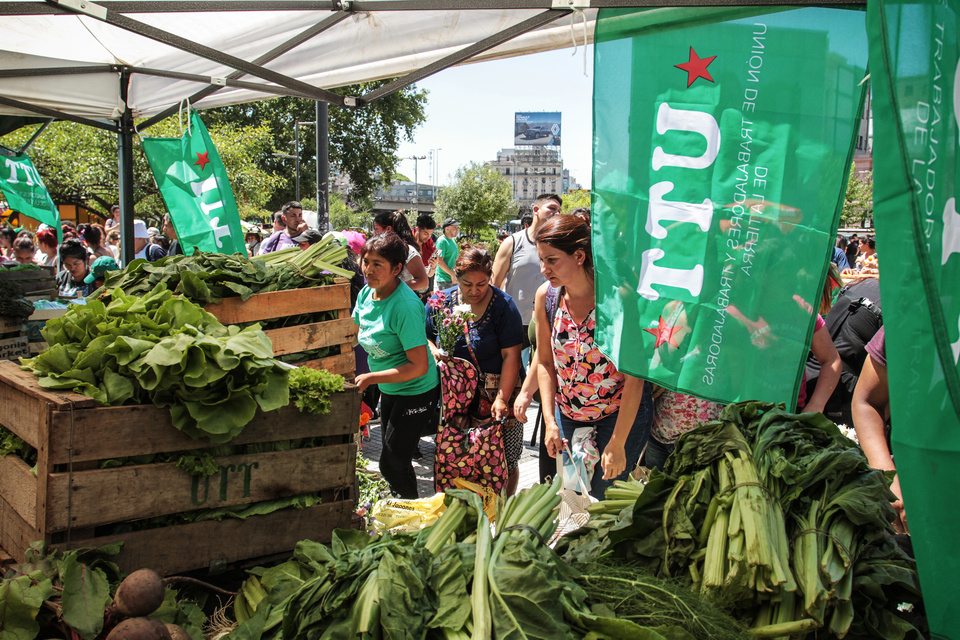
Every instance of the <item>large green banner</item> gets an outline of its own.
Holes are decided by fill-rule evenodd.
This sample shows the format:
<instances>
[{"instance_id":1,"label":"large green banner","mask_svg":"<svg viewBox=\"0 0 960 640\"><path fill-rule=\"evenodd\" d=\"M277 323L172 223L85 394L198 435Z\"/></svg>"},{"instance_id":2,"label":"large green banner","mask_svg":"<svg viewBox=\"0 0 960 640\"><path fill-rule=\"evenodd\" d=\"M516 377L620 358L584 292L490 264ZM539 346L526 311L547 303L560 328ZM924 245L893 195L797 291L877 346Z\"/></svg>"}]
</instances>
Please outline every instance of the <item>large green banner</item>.
<instances>
[{"instance_id":1,"label":"large green banner","mask_svg":"<svg viewBox=\"0 0 960 640\"><path fill-rule=\"evenodd\" d=\"M795 403L850 165L852 143L863 98L868 46L863 11L820 8L773 10L753 7L724 9L601 10L596 29L594 108L593 244L596 264L597 342L622 370L683 392L720 401L751 399Z\"/></svg>"},{"instance_id":2,"label":"large green banner","mask_svg":"<svg viewBox=\"0 0 960 640\"><path fill-rule=\"evenodd\" d=\"M2 157L0 165L0 188L7 200L9 207L25 215L48 225L55 229L59 239L62 239L62 233L59 210L49 194L38 172L26 154Z\"/></svg>"},{"instance_id":3,"label":"large green banner","mask_svg":"<svg viewBox=\"0 0 960 640\"><path fill-rule=\"evenodd\" d=\"M918 567L928 620L934 638L960 638L960 602L957 598L957 577L960 573L960 555L956 543L960 536L960 392L957 362L960 352L960 216L958 212L958 120L960 116L960 44L960 1L871 1L868 8L875 125L874 148L874 200L878 250L882 265L881 279L890 402L892 448Z\"/></svg>"},{"instance_id":4,"label":"large green banner","mask_svg":"<svg viewBox=\"0 0 960 640\"><path fill-rule=\"evenodd\" d=\"M181 247L186 254L192 254L195 247L202 251L228 254L237 253L247 254L238 211L224 166L206 128L197 113L192 111L189 118L190 126L181 138L148 138L143 140L143 149L169 212Z\"/></svg>"}]
</instances>

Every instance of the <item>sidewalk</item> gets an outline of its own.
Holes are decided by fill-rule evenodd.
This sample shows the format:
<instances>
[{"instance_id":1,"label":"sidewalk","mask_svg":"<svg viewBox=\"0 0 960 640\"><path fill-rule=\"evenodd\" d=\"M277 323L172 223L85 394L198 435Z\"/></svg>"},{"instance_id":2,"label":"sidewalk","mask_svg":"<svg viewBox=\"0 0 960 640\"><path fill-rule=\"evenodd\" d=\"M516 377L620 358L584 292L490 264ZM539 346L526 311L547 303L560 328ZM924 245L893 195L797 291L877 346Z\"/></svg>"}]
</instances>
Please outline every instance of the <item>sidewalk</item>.
<instances>
[{"instance_id":1,"label":"sidewalk","mask_svg":"<svg viewBox=\"0 0 960 640\"><path fill-rule=\"evenodd\" d=\"M530 443L539 407L535 401L527 410L527 423L522 425L524 432L523 442L524 446L519 463L519 474L518 490L527 488L539 482L539 465L538 446L531 447ZM423 454L423 459L413 461L414 469L418 477L418 489L421 497L433 496L435 492L433 480L436 444L434 438L426 437L420 439L420 449ZM366 469L379 471L379 461L381 453L381 434L379 422L369 426L370 438L363 442L361 454L371 462Z\"/></svg>"}]
</instances>

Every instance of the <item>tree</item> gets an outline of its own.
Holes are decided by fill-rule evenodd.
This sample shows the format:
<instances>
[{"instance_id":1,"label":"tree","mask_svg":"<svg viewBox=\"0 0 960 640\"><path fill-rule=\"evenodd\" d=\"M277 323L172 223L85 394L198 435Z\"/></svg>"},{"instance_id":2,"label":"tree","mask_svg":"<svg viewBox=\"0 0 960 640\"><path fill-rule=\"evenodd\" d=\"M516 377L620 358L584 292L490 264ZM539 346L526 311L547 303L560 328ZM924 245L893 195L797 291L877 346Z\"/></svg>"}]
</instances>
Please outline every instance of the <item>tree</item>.
<instances>
[{"instance_id":1,"label":"tree","mask_svg":"<svg viewBox=\"0 0 960 640\"><path fill-rule=\"evenodd\" d=\"M844 205L841 214L841 226L860 226L867 218L872 217L873 207L873 194L872 171L858 174L855 164L852 163L848 182Z\"/></svg>"},{"instance_id":2,"label":"tree","mask_svg":"<svg viewBox=\"0 0 960 640\"><path fill-rule=\"evenodd\" d=\"M346 203L342 195L337 192L331 192L329 200L329 216L331 227L335 230L359 229L367 232L372 226L372 214L368 211L355 209Z\"/></svg>"},{"instance_id":3,"label":"tree","mask_svg":"<svg viewBox=\"0 0 960 640\"><path fill-rule=\"evenodd\" d=\"M562 196L562 213L569 213L574 209L581 207L591 208L591 199L590 190L583 189L581 190L571 190Z\"/></svg>"},{"instance_id":4,"label":"tree","mask_svg":"<svg viewBox=\"0 0 960 640\"><path fill-rule=\"evenodd\" d=\"M348 174L353 187L348 200L356 202L369 198L379 185L387 183L396 170L399 160L396 153L402 139L412 140L414 131L426 121L425 110L427 92L412 86L360 107L329 106L329 162ZM292 97L282 97L264 101L216 108L204 112L211 122L253 126L266 124L283 154L294 154L295 122L315 122L315 101ZM314 194L316 190L316 138L314 126L300 125L300 194ZM263 169L284 178L286 184L273 196L272 205L276 209L284 202L295 198L295 161L275 156L266 156L258 159ZM333 91L341 95L358 96L384 85L388 80L339 87Z\"/></svg>"},{"instance_id":5,"label":"tree","mask_svg":"<svg viewBox=\"0 0 960 640\"><path fill-rule=\"evenodd\" d=\"M462 167L457 170L453 186L441 189L435 203L437 219L455 218L468 235L476 235L480 229L493 222L498 228L507 221L516 208L511 186L507 179L494 168L475 163L467 167Z\"/></svg>"},{"instance_id":6,"label":"tree","mask_svg":"<svg viewBox=\"0 0 960 640\"><path fill-rule=\"evenodd\" d=\"M119 199L117 146L117 136L112 133L71 122L55 122L46 129L27 151L55 202L81 205L108 218L110 207ZM210 135L225 165L242 218L260 217L267 212L266 206L271 195L281 185L281 178L263 170L256 162L256 157L273 153L273 147L268 128L226 125L210 127ZM137 217L159 222L166 210L141 147L139 137L134 137L134 200ZM149 130L151 135L159 137L181 137L176 117L170 117ZM36 128L32 126L23 128L0 139L0 144L15 148L26 142Z\"/></svg>"}]
</instances>

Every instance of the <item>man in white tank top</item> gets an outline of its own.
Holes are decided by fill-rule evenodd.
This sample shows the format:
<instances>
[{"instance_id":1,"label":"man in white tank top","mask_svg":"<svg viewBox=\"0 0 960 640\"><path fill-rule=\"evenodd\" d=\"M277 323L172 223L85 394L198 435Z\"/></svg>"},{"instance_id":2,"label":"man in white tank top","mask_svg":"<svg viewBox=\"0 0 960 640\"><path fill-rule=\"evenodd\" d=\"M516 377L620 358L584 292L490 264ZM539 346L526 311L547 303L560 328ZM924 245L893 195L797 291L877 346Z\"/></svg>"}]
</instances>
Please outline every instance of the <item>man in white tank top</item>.
<instances>
[{"instance_id":1,"label":"man in white tank top","mask_svg":"<svg viewBox=\"0 0 960 640\"><path fill-rule=\"evenodd\" d=\"M536 199L533 208L533 220L528 228L512 234L501 244L494 261L492 277L492 284L508 293L514 300L521 314L525 329L530 324L536 291L545 280L540 271L538 254L536 249L535 236L540 225L554 215L560 213L562 205L560 196L553 194L543 194Z\"/></svg>"}]
</instances>

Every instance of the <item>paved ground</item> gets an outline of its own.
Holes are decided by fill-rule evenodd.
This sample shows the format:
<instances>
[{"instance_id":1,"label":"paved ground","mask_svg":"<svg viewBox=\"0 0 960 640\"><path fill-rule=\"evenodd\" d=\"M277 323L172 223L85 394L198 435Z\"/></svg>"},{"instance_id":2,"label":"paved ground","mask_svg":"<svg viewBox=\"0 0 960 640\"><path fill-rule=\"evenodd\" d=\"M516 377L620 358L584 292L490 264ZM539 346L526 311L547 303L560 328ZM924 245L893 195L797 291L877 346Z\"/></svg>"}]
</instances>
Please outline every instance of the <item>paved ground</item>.
<instances>
[{"instance_id":1,"label":"paved ground","mask_svg":"<svg viewBox=\"0 0 960 640\"><path fill-rule=\"evenodd\" d=\"M538 410L538 404L534 402L528 410L528 419L524 427L524 446L519 465L520 473L518 489L528 488L539 481L539 469L538 448L529 446ZM426 437L420 440L420 449L423 454L423 459L414 461L414 469L417 474L419 494L423 497L434 495L435 491L433 482L435 442L432 438ZM370 461L369 470L379 470L379 460L381 452L381 439L380 424L371 424L369 429L370 437L363 442L362 455Z\"/></svg>"}]
</instances>

